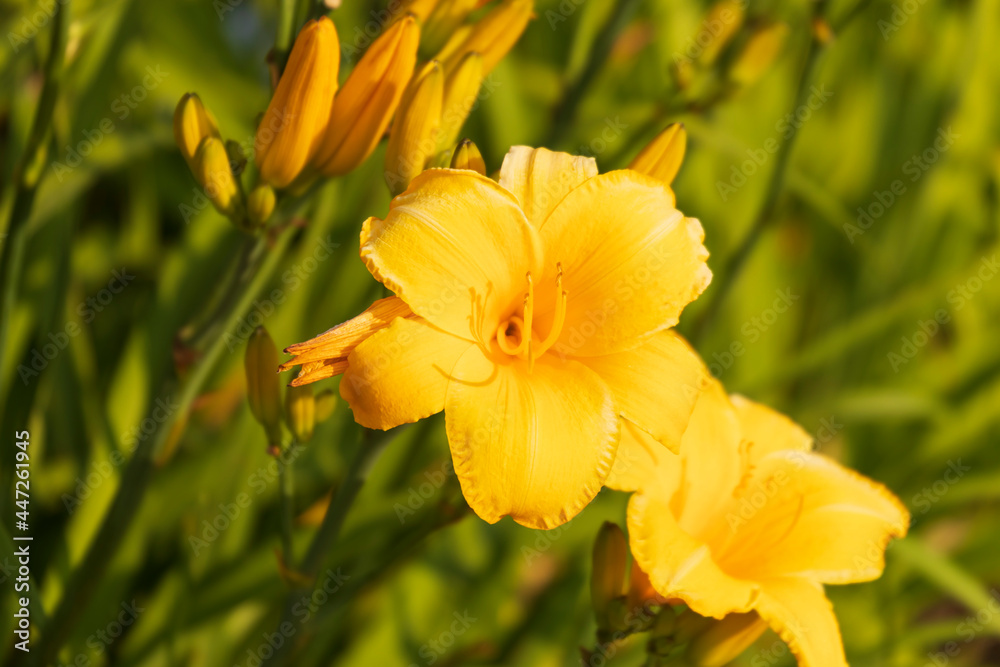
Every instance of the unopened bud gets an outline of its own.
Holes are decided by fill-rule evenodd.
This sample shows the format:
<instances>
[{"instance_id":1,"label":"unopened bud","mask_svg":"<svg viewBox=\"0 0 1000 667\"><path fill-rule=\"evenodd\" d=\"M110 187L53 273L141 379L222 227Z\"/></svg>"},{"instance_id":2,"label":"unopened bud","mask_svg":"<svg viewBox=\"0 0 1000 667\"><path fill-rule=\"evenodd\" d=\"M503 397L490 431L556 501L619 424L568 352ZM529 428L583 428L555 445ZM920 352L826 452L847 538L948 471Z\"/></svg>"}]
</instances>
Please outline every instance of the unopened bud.
<instances>
[{"instance_id":1,"label":"unopened bud","mask_svg":"<svg viewBox=\"0 0 1000 667\"><path fill-rule=\"evenodd\" d=\"M219 212L238 222L242 219L244 213L240 188L233 174L227 151L221 139L211 136L203 140L195 156L195 176L204 189L206 195Z\"/></svg>"},{"instance_id":2,"label":"unopened bud","mask_svg":"<svg viewBox=\"0 0 1000 667\"><path fill-rule=\"evenodd\" d=\"M645 147L629 165L629 169L649 175L670 186L682 164L686 149L687 132L682 123L672 123Z\"/></svg>"},{"instance_id":3,"label":"unopened bud","mask_svg":"<svg viewBox=\"0 0 1000 667\"><path fill-rule=\"evenodd\" d=\"M469 53L479 53L483 58L482 68L483 76L489 73L512 48L526 28L534 9L534 0L505 0L468 30L458 29L438 57L444 61L446 76L450 74Z\"/></svg>"},{"instance_id":4,"label":"unopened bud","mask_svg":"<svg viewBox=\"0 0 1000 667\"><path fill-rule=\"evenodd\" d=\"M265 183L261 183L254 188L247 197L247 214L252 227L255 228L265 224L273 212L276 202L276 197L275 192L271 186Z\"/></svg>"},{"instance_id":5,"label":"unopened bud","mask_svg":"<svg viewBox=\"0 0 1000 667\"><path fill-rule=\"evenodd\" d=\"M769 626L754 612L739 614L729 614L722 619L711 623L708 628L695 636L688 645L685 656L695 667L721 667L728 664L746 650Z\"/></svg>"},{"instance_id":6,"label":"unopened bud","mask_svg":"<svg viewBox=\"0 0 1000 667\"><path fill-rule=\"evenodd\" d=\"M788 32L788 26L783 23L775 23L758 30L752 35L730 71L730 79L744 86L752 85L768 70L783 48Z\"/></svg>"},{"instance_id":7,"label":"unopened bud","mask_svg":"<svg viewBox=\"0 0 1000 667\"><path fill-rule=\"evenodd\" d=\"M286 391L285 415L288 426L298 443L305 443L311 441L316 421L316 403L311 385L302 385L295 387L289 387Z\"/></svg>"},{"instance_id":8,"label":"unopened bud","mask_svg":"<svg viewBox=\"0 0 1000 667\"><path fill-rule=\"evenodd\" d=\"M396 119L391 129L385 160L385 178L392 194L397 195L406 189L412 179L424 169L429 159L435 154L441 119L444 91L443 69L438 61L430 61L411 81L401 101Z\"/></svg>"},{"instance_id":9,"label":"unopened bud","mask_svg":"<svg viewBox=\"0 0 1000 667\"><path fill-rule=\"evenodd\" d=\"M453 154L450 166L453 169L461 169L474 171L482 175L486 175L486 167L485 162L476 144L469 139L463 139L456 148Z\"/></svg>"},{"instance_id":10,"label":"unopened bud","mask_svg":"<svg viewBox=\"0 0 1000 667\"><path fill-rule=\"evenodd\" d=\"M612 601L623 596L628 553L627 541L620 527L612 522L605 522L599 530L594 544L591 580L591 601L598 627L603 630L613 629L609 612Z\"/></svg>"},{"instance_id":11,"label":"unopened bud","mask_svg":"<svg viewBox=\"0 0 1000 667\"><path fill-rule=\"evenodd\" d=\"M462 127L477 100L484 75L484 63L481 55L474 52L466 55L446 77L444 91L444 99L441 114L442 119L437 146L438 152L450 149L456 142Z\"/></svg>"},{"instance_id":12,"label":"unopened bud","mask_svg":"<svg viewBox=\"0 0 1000 667\"><path fill-rule=\"evenodd\" d=\"M248 342L245 359L245 367L247 386L247 396L251 411L256 419L264 428L271 446L279 446L281 441L281 423L282 409L280 393L280 381L277 373L278 365L278 356L276 346L264 326L258 326Z\"/></svg>"},{"instance_id":13,"label":"unopened bud","mask_svg":"<svg viewBox=\"0 0 1000 667\"><path fill-rule=\"evenodd\" d=\"M204 139L209 136L220 138L220 134L215 120L204 106L196 93L186 93L180 100L175 110L173 121L173 127L175 142L190 168L194 171L194 159L198 149Z\"/></svg>"},{"instance_id":14,"label":"unopened bud","mask_svg":"<svg viewBox=\"0 0 1000 667\"><path fill-rule=\"evenodd\" d=\"M328 420L334 413L338 400L338 396L331 390L325 390L316 396L316 405L315 410L317 423L322 423Z\"/></svg>"}]
</instances>

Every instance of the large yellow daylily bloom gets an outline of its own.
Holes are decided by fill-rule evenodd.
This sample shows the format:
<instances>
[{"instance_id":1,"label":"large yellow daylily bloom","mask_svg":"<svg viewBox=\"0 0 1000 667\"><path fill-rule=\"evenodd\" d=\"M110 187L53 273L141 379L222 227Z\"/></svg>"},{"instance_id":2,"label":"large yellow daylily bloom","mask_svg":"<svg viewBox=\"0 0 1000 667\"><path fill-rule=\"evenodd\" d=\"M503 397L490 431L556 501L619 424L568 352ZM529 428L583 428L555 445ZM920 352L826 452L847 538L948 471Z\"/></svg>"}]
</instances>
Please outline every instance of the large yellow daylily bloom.
<instances>
[{"instance_id":1,"label":"large yellow daylily bloom","mask_svg":"<svg viewBox=\"0 0 1000 667\"><path fill-rule=\"evenodd\" d=\"M667 446L677 447L705 376L703 367L685 342L671 330L685 305L698 296L710 280L701 224L677 211L673 192L660 181L628 169L600 175L593 159L515 146L504 160L498 183L470 170L431 169L417 176L407 190L393 200L386 219L368 218L361 233L361 255L372 275L397 295L377 302L362 315L288 351L297 356L282 367L303 366L295 385L343 373L340 390L361 425L384 430L443 411L455 468L467 501L480 517L492 523L508 514L525 526L549 528L569 520L598 493L614 461L622 421L633 424Z\"/></svg>"},{"instance_id":2,"label":"large yellow daylily bloom","mask_svg":"<svg viewBox=\"0 0 1000 667\"><path fill-rule=\"evenodd\" d=\"M629 542L637 565L647 574L654 590L665 598L682 599L696 613L717 618L754 611L780 635L804 667L845 667L846 663L837 622L822 585L869 581L881 575L888 540L905 535L910 520L906 509L886 488L810 450L813 441L802 429L778 413L739 396L728 397L714 380L699 398L677 456L665 450L634 427L625 431L608 487L634 492L628 507Z\"/></svg>"}]
</instances>

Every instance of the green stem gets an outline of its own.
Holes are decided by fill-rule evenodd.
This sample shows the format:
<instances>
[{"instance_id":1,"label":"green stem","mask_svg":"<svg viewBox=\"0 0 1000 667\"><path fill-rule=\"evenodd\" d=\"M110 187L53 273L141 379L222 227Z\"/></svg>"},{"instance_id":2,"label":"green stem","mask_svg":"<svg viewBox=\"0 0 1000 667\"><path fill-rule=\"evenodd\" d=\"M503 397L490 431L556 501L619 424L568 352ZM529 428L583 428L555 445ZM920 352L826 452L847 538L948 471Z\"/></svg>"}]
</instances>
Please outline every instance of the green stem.
<instances>
[{"instance_id":1,"label":"green stem","mask_svg":"<svg viewBox=\"0 0 1000 667\"><path fill-rule=\"evenodd\" d=\"M182 387L177 409L170 412L153 436L140 441L122 476L121 483L109 508L81 563L71 575L52 619L40 650L33 654L33 665L46 665L51 663L95 593L105 571L113 559L123 538L136 516L153 471L155 459L165 444L176 420L188 411L223 353L226 337L218 336L199 361ZM238 301L225 318L226 330L234 329L276 270L294 233L286 232L278 241Z\"/></svg>"},{"instance_id":2,"label":"green stem","mask_svg":"<svg viewBox=\"0 0 1000 667\"><path fill-rule=\"evenodd\" d=\"M274 53L275 61L279 72L283 71L294 41L295 31L295 19L297 0L279 0L279 13L277 30Z\"/></svg>"},{"instance_id":3,"label":"green stem","mask_svg":"<svg viewBox=\"0 0 1000 667\"><path fill-rule=\"evenodd\" d=\"M600 33L596 37L587 62L581 73L570 86L556 110L550 135L545 144L553 148L562 143L569 131L583 97L593 80L606 62L618 36L625 27L639 5L638 0L618 0L611 16Z\"/></svg>"},{"instance_id":4,"label":"green stem","mask_svg":"<svg viewBox=\"0 0 1000 667\"><path fill-rule=\"evenodd\" d=\"M392 431L383 432L366 429L360 447L327 510L322 523L311 544L297 572L314 582L310 587L293 591L287 596L279 626L291 621L293 607L303 594L308 595L314 585L317 574L328 552L336 542L345 519L358 494L365 483L375 462L395 435ZM282 664L292 643L286 641L282 646L277 648L269 659L265 660L263 664Z\"/></svg>"},{"instance_id":5,"label":"green stem","mask_svg":"<svg viewBox=\"0 0 1000 667\"><path fill-rule=\"evenodd\" d=\"M294 563L293 536L294 506L294 480L293 461L289 460L281 465L279 471L279 479L281 495L282 521L281 525L283 558L286 567L292 567ZM286 452L300 446L293 438L290 448L286 448Z\"/></svg>"},{"instance_id":6,"label":"green stem","mask_svg":"<svg viewBox=\"0 0 1000 667\"><path fill-rule=\"evenodd\" d=\"M787 166L798 135L798 127L793 124L790 128L790 136L781 144L777 153L775 165L771 173L765 200L750 229L733 255L729 258L721 272L721 278L715 283L714 296L694 327L693 338L698 341L714 322L732 287L763 233L775 220ZM799 78L793 111L806 103L808 97L811 93L807 86L824 47L814 35L810 39L809 49L805 64ZM822 16L822 2L818 4L816 16Z\"/></svg>"}]
</instances>

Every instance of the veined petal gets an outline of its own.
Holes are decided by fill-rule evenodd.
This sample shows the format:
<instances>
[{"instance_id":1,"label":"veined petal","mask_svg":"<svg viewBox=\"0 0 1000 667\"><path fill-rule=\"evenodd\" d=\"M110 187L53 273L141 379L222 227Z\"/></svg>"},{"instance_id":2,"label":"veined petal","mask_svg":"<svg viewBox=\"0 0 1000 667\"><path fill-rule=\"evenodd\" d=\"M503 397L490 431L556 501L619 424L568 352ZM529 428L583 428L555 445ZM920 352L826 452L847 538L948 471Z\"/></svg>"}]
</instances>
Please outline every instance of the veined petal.
<instances>
[{"instance_id":1,"label":"veined petal","mask_svg":"<svg viewBox=\"0 0 1000 667\"><path fill-rule=\"evenodd\" d=\"M751 611L760 591L756 583L735 579L725 572L715 563L709 546L683 531L675 520L668 498L654 491L633 494L628 507L628 524L631 550L636 562L648 575L653 588L665 598L681 598L698 614L720 618L730 613Z\"/></svg>"},{"instance_id":2,"label":"veined petal","mask_svg":"<svg viewBox=\"0 0 1000 667\"><path fill-rule=\"evenodd\" d=\"M755 464L772 452L788 450L807 452L812 449L813 439L811 435L786 416L768 407L750 400L740 395L731 395L731 400L739 420L743 437L747 442L749 462Z\"/></svg>"},{"instance_id":3,"label":"veined petal","mask_svg":"<svg viewBox=\"0 0 1000 667\"><path fill-rule=\"evenodd\" d=\"M611 389L621 415L650 433L661 443L676 453L680 450L682 436L687 428L694 407L709 376L701 360L681 336L670 329L656 334L640 346L627 351L596 357L581 357L580 361L599 374Z\"/></svg>"},{"instance_id":4,"label":"veined petal","mask_svg":"<svg viewBox=\"0 0 1000 667\"><path fill-rule=\"evenodd\" d=\"M569 192L599 173L596 161L590 157L576 156L543 148L533 148L526 146L514 146L507 152L500 171L499 183L517 198L528 220L539 229L549 214Z\"/></svg>"},{"instance_id":5,"label":"veined petal","mask_svg":"<svg viewBox=\"0 0 1000 667\"><path fill-rule=\"evenodd\" d=\"M550 529L570 520L598 493L611 468L618 442L619 419L609 390L595 373L577 362L541 357L530 371L527 362L498 363L484 356L478 347L468 350L455 367L446 402L446 426L456 472L468 504L482 518L492 524L508 514L519 524L534 528Z\"/></svg>"},{"instance_id":6,"label":"veined petal","mask_svg":"<svg viewBox=\"0 0 1000 667\"><path fill-rule=\"evenodd\" d=\"M675 325L683 308L702 292L711 279L701 225L697 220L684 217L674 206L673 194L660 181L625 169L593 177L569 193L551 212L540 231L547 254L547 270L554 272L557 263L561 263L568 300L565 323L554 351L567 356L594 356L636 348L646 336ZM538 330L546 330L553 320L554 307L539 303L536 319ZM555 281L554 274L545 281Z\"/></svg>"},{"instance_id":7,"label":"veined petal","mask_svg":"<svg viewBox=\"0 0 1000 667\"><path fill-rule=\"evenodd\" d=\"M826 583L838 584L872 580L880 575L884 566L884 552L890 538L906 535L910 516L898 499L884 487L820 455L789 450L772 453L762 459L743 483L727 511L728 537L716 550L717 559L726 571L737 576L759 580L776 577L798 576Z\"/></svg>"},{"instance_id":8,"label":"veined petal","mask_svg":"<svg viewBox=\"0 0 1000 667\"><path fill-rule=\"evenodd\" d=\"M795 656L800 667L848 667L844 654L842 640L837 620L820 584L803 579L793 578L784 578L763 583L761 596L756 605L757 612L785 642Z\"/></svg>"},{"instance_id":9,"label":"veined petal","mask_svg":"<svg viewBox=\"0 0 1000 667\"><path fill-rule=\"evenodd\" d=\"M373 275L406 302L414 312L446 331L469 340L489 340L514 307L522 303L526 286L526 274L540 263L542 252L536 232L528 223L512 195L491 180L474 172L431 169L418 174L407 191L393 200L385 220L370 217L364 224L361 236L361 256Z\"/></svg>"},{"instance_id":10,"label":"veined petal","mask_svg":"<svg viewBox=\"0 0 1000 667\"><path fill-rule=\"evenodd\" d=\"M609 488L621 491L633 491L654 488L661 494L669 497L680 487L682 468L680 457L672 453L648 433L628 420L623 418L619 445L614 463L605 484Z\"/></svg>"},{"instance_id":11,"label":"veined petal","mask_svg":"<svg viewBox=\"0 0 1000 667\"><path fill-rule=\"evenodd\" d=\"M341 373L346 367L346 361L351 351L367 338L387 326L397 318L413 317L413 313L407 304L397 297L388 297L375 302L361 314L344 323L340 324L309 340L289 346L284 351L295 356L280 366L279 371L286 371L298 365L303 366L301 374L291 384L296 386ZM305 376L312 376L323 373L323 369L331 369L329 374L307 380ZM332 372L335 367L340 370Z\"/></svg>"},{"instance_id":12,"label":"veined petal","mask_svg":"<svg viewBox=\"0 0 1000 667\"><path fill-rule=\"evenodd\" d=\"M406 16L392 25L369 48L351 73L336 99L323 138L313 162L326 177L335 176L349 172L366 159L381 139L397 107L414 70L419 39L419 29L414 16Z\"/></svg>"},{"instance_id":13,"label":"veined petal","mask_svg":"<svg viewBox=\"0 0 1000 667\"><path fill-rule=\"evenodd\" d=\"M351 406L356 421L364 427L386 430L402 424L414 422L444 410L446 391L455 363L473 344L435 328L422 319L397 318L390 325L365 340L352 351L348 359L348 366L340 385L340 394Z\"/></svg>"}]
</instances>

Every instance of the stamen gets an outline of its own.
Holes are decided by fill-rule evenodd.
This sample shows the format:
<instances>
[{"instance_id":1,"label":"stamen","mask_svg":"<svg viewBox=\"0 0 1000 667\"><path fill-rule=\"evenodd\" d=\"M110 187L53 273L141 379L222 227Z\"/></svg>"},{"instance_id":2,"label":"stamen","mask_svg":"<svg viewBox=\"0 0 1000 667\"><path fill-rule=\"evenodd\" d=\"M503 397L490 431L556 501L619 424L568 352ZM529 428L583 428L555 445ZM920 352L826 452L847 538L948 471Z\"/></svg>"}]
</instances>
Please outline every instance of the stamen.
<instances>
[{"instance_id":1,"label":"stamen","mask_svg":"<svg viewBox=\"0 0 1000 667\"><path fill-rule=\"evenodd\" d=\"M528 350L531 342L534 299L533 292L533 282L530 271L526 273L526 278L528 285L528 291L525 297L523 309L524 318L522 324L522 337L518 346L513 354L518 355Z\"/></svg>"},{"instance_id":2,"label":"stamen","mask_svg":"<svg viewBox=\"0 0 1000 667\"><path fill-rule=\"evenodd\" d=\"M549 332L536 351L534 351L534 356L540 356L554 345L560 335L565 322L568 297L568 293L562 289L563 275L561 263L557 263L557 271L556 285L558 293L556 307L555 317Z\"/></svg>"}]
</instances>

